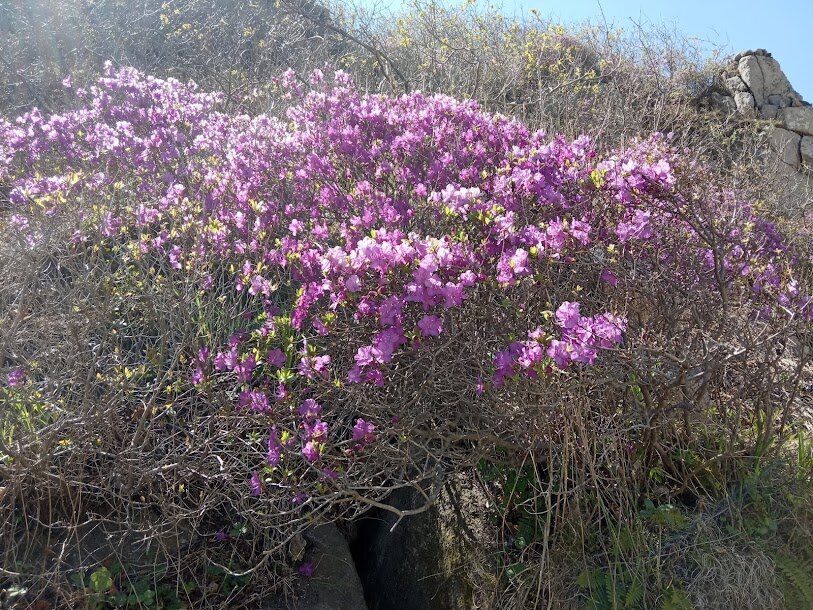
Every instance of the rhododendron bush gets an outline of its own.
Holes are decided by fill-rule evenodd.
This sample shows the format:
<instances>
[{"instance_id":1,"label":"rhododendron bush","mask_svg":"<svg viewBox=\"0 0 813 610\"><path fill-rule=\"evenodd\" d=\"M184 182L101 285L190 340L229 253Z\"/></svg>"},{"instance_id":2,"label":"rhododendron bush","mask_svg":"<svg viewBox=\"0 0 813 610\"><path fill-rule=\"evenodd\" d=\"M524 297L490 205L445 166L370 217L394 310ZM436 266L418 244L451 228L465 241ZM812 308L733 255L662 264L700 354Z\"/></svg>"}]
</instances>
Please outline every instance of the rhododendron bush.
<instances>
[{"instance_id":1,"label":"rhododendron bush","mask_svg":"<svg viewBox=\"0 0 813 610\"><path fill-rule=\"evenodd\" d=\"M41 291L22 303L8 297L2 368L5 393L35 388L52 413L45 428L55 436L40 468L54 472L73 467L67 494L115 488L115 498L193 519L200 535L209 536L234 517L269 526L276 550L311 517L334 518L385 504L389 489L431 481L498 448L536 452L583 466L579 451L553 457L576 429L618 439L626 460L669 460L661 435L715 422L731 427L732 459L768 439L739 434L744 421L762 421L762 430L783 428L798 397L791 390L799 372L775 341L807 326L812 316L809 289L797 270L799 262L778 231L732 191L714 185L704 167L661 134L600 155L585 136L569 142L480 109L476 103L414 93L398 97L365 95L342 73L313 73L307 82L288 72L277 83L290 105L284 117L224 114L220 95L199 92L195 86L110 68L94 87L83 91L66 82L75 109L47 117L37 110L0 124L0 179L9 203L2 219L6 251L44 257L31 272L8 262L6 272ZM22 446L8 446L0 473L21 488L42 475L12 471L25 462ZM95 432L82 435L70 414L83 408L108 414L87 423ZM74 464L72 450L105 446L93 468ZM673 463L671 475L692 487L706 474ZM60 299L42 286L60 286L72 296ZM65 349L70 327L79 338L75 348ZM158 465L133 467L148 454ZM26 442L42 451L43 435Z\"/></svg>"}]
</instances>

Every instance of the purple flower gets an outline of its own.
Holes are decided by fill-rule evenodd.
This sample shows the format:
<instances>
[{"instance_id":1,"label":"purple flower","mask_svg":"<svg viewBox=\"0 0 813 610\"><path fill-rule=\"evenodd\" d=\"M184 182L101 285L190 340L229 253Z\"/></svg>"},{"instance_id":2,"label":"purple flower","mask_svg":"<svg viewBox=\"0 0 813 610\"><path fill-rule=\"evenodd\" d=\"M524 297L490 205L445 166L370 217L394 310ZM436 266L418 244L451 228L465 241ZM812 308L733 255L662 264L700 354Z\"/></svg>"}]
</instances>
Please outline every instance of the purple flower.
<instances>
[{"instance_id":1,"label":"purple flower","mask_svg":"<svg viewBox=\"0 0 813 610\"><path fill-rule=\"evenodd\" d=\"M233 370L236 374L239 382L244 383L248 382L251 378L257 363L256 358L253 353L249 353L243 360L236 364Z\"/></svg>"},{"instance_id":2,"label":"purple flower","mask_svg":"<svg viewBox=\"0 0 813 610\"><path fill-rule=\"evenodd\" d=\"M562 369L566 368L569 364L571 359L570 357L569 346L566 342L558 340L552 340L549 344L546 352L548 356L552 358L558 367Z\"/></svg>"},{"instance_id":3,"label":"purple flower","mask_svg":"<svg viewBox=\"0 0 813 610\"><path fill-rule=\"evenodd\" d=\"M420 319L417 325L423 335L429 337L434 337L439 336L442 331L442 321L438 316L432 315L427 315Z\"/></svg>"},{"instance_id":4,"label":"purple flower","mask_svg":"<svg viewBox=\"0 0 813 610\"><path fill-rule=\"evenodd\" d=\"M244 390L239 394L238 407L240 409L248 409L255 412L262 413L268 412L270 409L270 403L267 395L261 391L255 390Z\"/></svg>"},{"instance_id":5,"label":"purple flower","mask_svg":"<svg viewBox=\"0 0 813 610\"><path fill-rule=\"evenodd\" d=\"M259 496L262 494L263 488L261 479L259 473L253 470L249 484L251 493L251 495L255 496Z\"/></svg>"},{"instance_id":6,"label":"purple flower","mask_svg":"<svg viewBox=\"0 0 813 610\"><path fill-rule=\"evenodd\" d=\"M361 441L366 444L373 443L376 439L374 432L375 426L370 422L368 422L361 418L358 418L355 425L354 424L352 439L355 441Z\"/></svg>"},{"instance_id":7,"label":"purple flower","mask_svg":"<svg viewBox=\"0 0 813 610\"><path fill-rule=\"evenodd\" d=\"M568 329L576 328L581 320L580 309L580 304L576 302L570 302L566 301L561 303L555 314L556 321L561 328Z\"/></svg>"},{"instance_id":8,"label":"purple flower","mask_svg":"<svg viewBox=\"0 0 813 610\"><path fill-rule=\"evenodd\" d=\"M317 442L322 442L327 438L328 428L327 423L319 420L312 422L304 422L302 425L304 432L304 438L307 440L313 440Z\"/></svg>"},{"instance_id":9,"label":"purple flower","mask_svg":"<svg viewBox=\"0 0 813 610\"><path fill-rule=\"evenodd\" d=\"M314 463L318 461L320 457L320 453L319 444L313 441L308 441L302 450L302 454L308 462Z\"/></svg>"},{"instance_id":10,"label":"purple flower","mask_svg":"<svg viewBox=\"0 0 813 610\"><path fill-rule=\"evenodd\" d=\"M299 492L292 497L291 501L294 506L300 505L307 501L311 497L307 493L303 492Z\"/></svg>"},{"instance_id":11,"label":"purple flower","mask_svg":"<svg viewBox=\"0 0 813 610\"><path fill-rule=\"evenodd\" d=\"M268 440L267 463L273 467L278 466L281 460L283 448L280 443L278 433L276 426L272 426Z\"/></svg>"},{"instance_id":12,"label":"purple flower","mask_svg":"<svg viewBox=\"0 0 813 610\"><path fill-rule=\"evenodd\" d=\"M302 404L299 409L299 415L305 419L314 419L318 416L322 409L320 405L316 401L312 399L306 399Z\"/></svg>"},{"instance_id":13,"label":"purple flower","mask_svg":"<svg viewBox=\"0 0 813 610\"><path fill-rule=\"evenodd\" d=\"M277 368L281 368L285 365L286 361L286 355L281 349L277 348L269 351L267 358L268 363Z\"/></svg>"},{"instance_id":14,"label":"purple flower","mask_svg":"<svg viewBox=\"0 0 813 610\"><path fill-rule=\"evenodd\" d=\"M25 380L26 376L26 370L22 367L17 367L9 372L7 376L7 380L8 386L13 388L18 386L22 384Z\"/></svg>"},{"instance_id":15,"label":"purple flower","mask_svg":"<svg viewBox=\"0 0 813 610\"><path fill-rule=\"evenodd\" d=\"M327 355L321 355L323 356L305 357L302 358L298 366L298 370L300 374L309 379L314 379L318 376L326 380L329 375L329 366L331 362L331 356Z\"/></svg>"},{"instance_id":16,"label":"purple flower","mask_svg":"<svg viewBox=\"0 0 813 610\"><path fill-rule=\"evenodd\" d=\"M605 282L609 284L613 287L617 287L618 281L618 277L609 269L604 269L600 275L600 279Z\"/></svg>"},{"instance_id":17,"label":"purple flower","mask_svg":"<svg viewBox=\"0 0 813 610\"><path fill-rule=\"evenodd\" d=\"M311 578L315 571L315 567L313 563L309 562L305 562L300 565L298 569L298 573L305 578Z\"/></svg>"},{"instance_id":18,"label":"purple flower","mask_svg":"<svg viewBox=\"0 0 813 610\"><path fill-rule=\"evenodd\" d=\"M653 231L650 221L651 215L651 211L636 210L632 218L629 222L622 222L618 224L616 232L621 242L625 242L634 239L646 240L652 237Z\"/></svg>"}]
</instances>

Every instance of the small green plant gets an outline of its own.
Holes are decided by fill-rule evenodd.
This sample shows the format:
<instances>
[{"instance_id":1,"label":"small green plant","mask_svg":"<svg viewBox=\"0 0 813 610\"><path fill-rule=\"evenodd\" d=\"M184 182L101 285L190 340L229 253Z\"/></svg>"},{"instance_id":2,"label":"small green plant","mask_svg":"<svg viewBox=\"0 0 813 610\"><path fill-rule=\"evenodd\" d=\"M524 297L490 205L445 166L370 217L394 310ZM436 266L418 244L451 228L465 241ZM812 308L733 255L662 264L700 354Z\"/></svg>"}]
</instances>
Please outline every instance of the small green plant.
<instances>
[{"instance_id":1,"label":"small green plant","mask_svg":"<svg viewBox=\"0 0 813 610\"><path fill-rule=\"evenodd\" d=\"M70 577L73 585L86 593L85 603L90 610L136 609L141 610L183 610L187 607L181 600L175 587L161 582L166 573L166 569L159 569L150 575L134 580L128 577L120 563L114 563L110 568L103 566L90 572L76 572ZM193 586L185 584L183 588L186 594L191 593Z\"/></svg>"}]
</instances>

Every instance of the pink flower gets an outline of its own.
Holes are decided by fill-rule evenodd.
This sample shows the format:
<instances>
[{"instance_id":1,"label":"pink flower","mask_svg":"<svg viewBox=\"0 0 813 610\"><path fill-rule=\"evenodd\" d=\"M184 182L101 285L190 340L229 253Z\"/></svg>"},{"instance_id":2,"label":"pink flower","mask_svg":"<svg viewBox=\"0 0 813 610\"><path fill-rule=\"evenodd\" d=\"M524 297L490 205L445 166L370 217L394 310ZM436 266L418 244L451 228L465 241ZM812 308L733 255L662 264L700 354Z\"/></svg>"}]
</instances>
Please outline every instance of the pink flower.
<instances>
[{"instance_id":1,"label":"pink flower","mask_svg":"<svg viewBox=\"0 0 813 610\"><path fill-rule=\"evenodd\" d=\"M250 489L252 496L259 496L262 494L263 488L261 479L259 473L253 470L249 483Z\"/></svg>"},{"instance_id":2,"label":"pink flower","mask_svg":"<svg viewBox=\"0 0 813 610\"><path fill-rule=\"evenodd\" d=\"M25 381L26 375L25 369L21 367L17 367L9 372L7 376L7 380L8 386L13 388L19 386Z\"/></svg>"},{"instance_id":3,"label":"pink flower","mask_svg":"<svg viewBox=\"0 0 813 610\"><path fill-rule=\"evenodd\" d=\"M305 459L311 463L315 463L319 460L320 456L319 444L313 441L308 441L302 450L302 454L305 458Z\"/></svg>"},{"instance_id":4,"label":"pink flower","mask_svg":"<svg viewBox=\"0 0 813 610\"><path fill-rule=\"evenodd\" d=\"M277 348L268 352L267 359L268 363L277 368L282 368L286 363L286 355L281 349Z\"/></svg>"},{"instance_id":5,"label":"pink flower","mask_svg":"<svg viewBox=\"0 0 813 610\"><path fill-rule=\"evenodd\" d=\"M375 428L374 424L368 422L361 418L358 418L353 429L352 439L355 441L361 441L364 443L371 443L375 441L375 436L374 432Z\"/></svg>"},{"instance_id":6,"label":"pink flower","mask_svg":"<svg viewBox=\"0 0 813 610\"><path fill-rule=\"evenodd\" d=\"M322 409L320 405L316 401L312 399L306 399L302 404L299 409L299 415L306 419L314 419L318 416Z\"/></svg>"},{"instance_id":7,"label":"pink flower","mask_svg":"<svg viewBox=\"0 0 813 610\"><path fill-rule=\"evenodd\" d=\"M442 321L438 316L432 315L427 315L420 319L417 325L423 335L429 337L435 337L440 335L442 331Z\"/></svg>"},{"instance_id":8,"label":"pink flower","mask_svg":"<svg viewBox=\"0 0 813 610\"><path fill-rule=\"evenodd\" d=\"M580 310L580 304L576 302L570 302L566 301L561 303L555 314L556 321L559 326L565 329L572 329L578 326L581 319Z\"/></svg>"}]
</instances>

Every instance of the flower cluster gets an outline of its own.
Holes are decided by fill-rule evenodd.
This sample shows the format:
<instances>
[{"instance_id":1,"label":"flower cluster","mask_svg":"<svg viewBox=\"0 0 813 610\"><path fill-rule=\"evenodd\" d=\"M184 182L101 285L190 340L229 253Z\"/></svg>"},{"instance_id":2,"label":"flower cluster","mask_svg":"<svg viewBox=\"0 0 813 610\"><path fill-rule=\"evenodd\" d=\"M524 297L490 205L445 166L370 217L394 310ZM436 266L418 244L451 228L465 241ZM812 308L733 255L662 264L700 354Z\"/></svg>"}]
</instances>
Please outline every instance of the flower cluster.
<instances>
[{"instance_id":1,"label":"flower cluster","mask_svg":"<svg viewBox=\"0 0 813 610\"><path fill-rule=\"evenodd\" d=\"M295 459L331 478L337 473L328 465L330 452L357 455L376 442L375 423L358 417L353 426L328 426L329 412L307 396L311 387L357 384L385 387L390 369L417 349L429 349L452 331L447 316L484 291L521 309L546 310L532 326L516 329L493 352L481 354L489 376L470 379L473 392L497 391L519 373L534 379L598 362L601 352L622 347L628 320L611 306L612 296L653 265L670 268L670 282L716 290L740 286L769 314L811 315L810 299L793 279L793 261L776 230L729 194L721 195L729 213L713 244L687 211L694 203L678 189L680 160L660 134L601 160L585 136L571 142L531 132L519 122L483 111L474 102L417 93L395 97L362 94L343 73L312 79L313 88L305 93L288 74L294 104L285 117L231 115L218 111L221 95L201 93L193 86L108 66L105 76L90 90L72 89L77 109L48 117L35 110L11 122L0 120L0 182L10 186L11 220L34 245L39 237L36 216L79 210L84 225L71 238L77 250L96 240L126 244L132 257L164 262L167 271L200 278L199 289L214 299L223 286L248 305L243 327L227 337L210 336L190 354L192 383L201 389L211 384L232 388L236 409L267 416L274 422L268 441L267 468ZM551 270L576 274L586 264L599 265L600 279L609 294L605 311L568 299L546 304ZM339 325L354 325L351 362L331 350L331 338ZM251 493L262 494L262 476L251 478ZM692 253L678 257L676 244L693 244ZM14 372L8 385L21 381Z\"/></svg>"}]
</instances>

